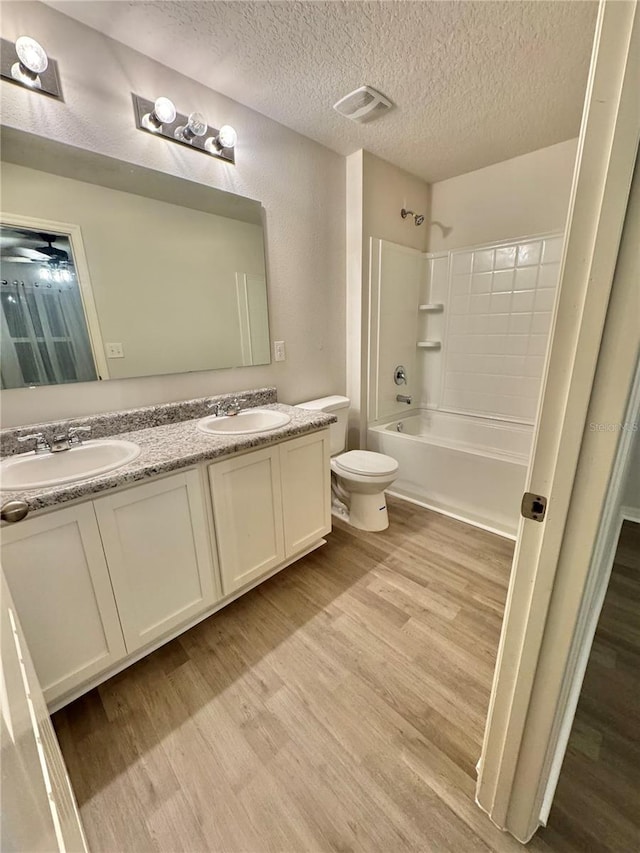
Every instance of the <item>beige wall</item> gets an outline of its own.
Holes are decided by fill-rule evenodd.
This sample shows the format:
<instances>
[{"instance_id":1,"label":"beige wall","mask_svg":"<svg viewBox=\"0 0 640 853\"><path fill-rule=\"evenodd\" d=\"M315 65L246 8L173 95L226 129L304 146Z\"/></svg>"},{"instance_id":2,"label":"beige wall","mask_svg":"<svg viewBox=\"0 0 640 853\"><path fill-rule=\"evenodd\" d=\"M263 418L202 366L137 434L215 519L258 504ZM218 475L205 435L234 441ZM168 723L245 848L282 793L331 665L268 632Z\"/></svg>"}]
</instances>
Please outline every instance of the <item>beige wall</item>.
<instances>
[{"instance_id":1,"label":"beige wall","mask_svg":"<svg viewBox=\"0 0 640 853\"><path fill-rule=\"evenodd\" d=\"M286 340L287 361L266 366L122 380L73 386L12 390L2 394L3 424L10 425L275 384L281 401L293 402L345 390L345 159L330 150L90 29L40 3L3 2L2 36L12 40L26 32L42 42L51 56L58 60L64 101L57 101L8 84L2 85L2 122L6 125L262 201L266 212L267 269L272 340ZM232 124L238 132L237 163L235 167L136 130L130 92L153 98L161 94L171 97L181 111L200 110L213 125Z\"/></svg>"},{"instance_id":2,"label":"beige wall","mask_svg":"<svg viewBox=\"0 0 640 853\"><path fill-rule=\"evenodd\" d=\"M103 343L122 343L125 357L107 360L110 379L200 370L209 367L232 367L242 363L236 283L236 272L264 276L262 227L6 163L1 164L2 212L80 226Z\"/></svg>"},{"instance_id":3,"label":"beige wall","mask_svg":"<svg viewBox=\"0 0 640 853\"><path fill-rule=\"evenodd\" d=\"M469 173L436 183L431 186L431 221L428 250L432 252L477 245L526 236L564 230L566 222L577 147L577 138ZM437 223L452 230L446 237Z\"/></svg>"},{"instance_id":4,"label":"beige wall","mask_svg":"<svg viewBox=\"0 0 640 853\"><path fill-rule=\"evenodd\" d=\"M347 157L347 220L348 226L347 281L347 331L349 354L347 393L351 400L349 447L365 446L366 431L369 319L370 238L378 238L425 252L427 246L429 211L429 184L365 151L359 151ZM426 222L417 228L412 219L402 220L400 212L403 207L425 215Z\"/></svg>"}]
</instances>

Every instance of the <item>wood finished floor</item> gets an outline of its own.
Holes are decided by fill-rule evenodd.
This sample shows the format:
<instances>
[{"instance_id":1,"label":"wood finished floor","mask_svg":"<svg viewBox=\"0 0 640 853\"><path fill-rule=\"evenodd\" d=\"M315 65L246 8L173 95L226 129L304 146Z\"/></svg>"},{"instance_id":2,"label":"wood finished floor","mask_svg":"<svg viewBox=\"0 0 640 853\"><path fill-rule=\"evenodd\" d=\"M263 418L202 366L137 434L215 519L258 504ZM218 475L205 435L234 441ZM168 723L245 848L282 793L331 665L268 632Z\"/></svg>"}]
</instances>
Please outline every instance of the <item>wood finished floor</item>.
<instances>
[{"instance_id":1,"label":"wood finished floor","mask_svg":"<svg viewBox=\"0 0 640 853\"><path fill-rule=\"evenodd\" d=\"M475 765L479 756L513 548L509 541L412 505L390 501L391 528L380 534L364 534L336 522L328 544L55 715L54 721L76 794L92 851L218 851L222 853L277 851L360 851L394 853L405 851L516 851L524 848L494 827L474 803ZM536 838L528 848L537 852L554 849Z\"/></svg>"},{"instance_id":2,"label":"wood finished floor","mask_svg":"<svg viewBox=\"0 0 640 853\"><path fill-rule=\"evenodd\" d=\"M625 521L618 544L610 582L599 621L557 790L547 828L539 831L539 837L558 851L582 850L591 853L630 853L640 850L640 524Z\"/></svg>"}]
</instances>

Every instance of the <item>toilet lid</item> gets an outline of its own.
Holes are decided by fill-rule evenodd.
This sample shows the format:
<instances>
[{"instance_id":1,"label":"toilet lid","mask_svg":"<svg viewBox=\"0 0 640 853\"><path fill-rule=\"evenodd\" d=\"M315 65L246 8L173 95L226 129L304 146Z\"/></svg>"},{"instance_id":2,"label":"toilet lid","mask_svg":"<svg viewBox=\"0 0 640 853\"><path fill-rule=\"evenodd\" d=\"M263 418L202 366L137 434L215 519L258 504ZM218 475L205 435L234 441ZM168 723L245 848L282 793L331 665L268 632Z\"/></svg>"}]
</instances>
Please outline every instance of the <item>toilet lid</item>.
<instances>
[{"instance_id":1,"label":"toilet lid","mask_svg":"<svg viewBox=\"0 0 640 853\"><path fill-rule=\"evenodd\" d=\"M377 452L354 450L342 454L335 458L335 463L340 467L349 472L362 475L369 475L373 476L391 474L396 472L399 466L397 461L391 457Z\"/></svg>"}]
</instances>

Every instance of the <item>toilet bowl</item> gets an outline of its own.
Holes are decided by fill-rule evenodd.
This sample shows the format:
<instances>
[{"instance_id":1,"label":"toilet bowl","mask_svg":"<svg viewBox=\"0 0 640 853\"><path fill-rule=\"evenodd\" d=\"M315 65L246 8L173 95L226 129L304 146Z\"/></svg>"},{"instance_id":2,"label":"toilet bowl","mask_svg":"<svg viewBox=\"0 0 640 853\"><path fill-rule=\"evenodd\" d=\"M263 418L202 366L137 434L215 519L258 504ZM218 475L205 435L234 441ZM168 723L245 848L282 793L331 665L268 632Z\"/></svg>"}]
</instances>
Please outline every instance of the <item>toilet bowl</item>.
<instances>
[{"instance_id":1,"label":"toilet bowl","mask_svg":"<svg viewBox=\"0 0 640 853\"><path fill-rule=\"evenodd\" d=\"M399 465L393 458L380 453L363 450L345 451L349 401L347 397L331 396L297 404L301 408L327 412L337 415L338 422L330 426L330 439L333 501L331 512L356 528L373 532L384 530L389 524L385 492L395 480Z\"/></svg>"},{"instance_id":2,"label":"toilet bowl","mask_svg":"<svg viewBox=\"0 0 640 853\"><path fill-rule=\"evenodd\" d=\"M389 524L386 499L384 492L395 480L398 468L398 462L392 458L383 454L369 451L348 451L331 459L331 468L339 487L347 498L349 511L348 522L353 526L363 530L378 531L386 529Z\"/></svg>"}]
</instances>

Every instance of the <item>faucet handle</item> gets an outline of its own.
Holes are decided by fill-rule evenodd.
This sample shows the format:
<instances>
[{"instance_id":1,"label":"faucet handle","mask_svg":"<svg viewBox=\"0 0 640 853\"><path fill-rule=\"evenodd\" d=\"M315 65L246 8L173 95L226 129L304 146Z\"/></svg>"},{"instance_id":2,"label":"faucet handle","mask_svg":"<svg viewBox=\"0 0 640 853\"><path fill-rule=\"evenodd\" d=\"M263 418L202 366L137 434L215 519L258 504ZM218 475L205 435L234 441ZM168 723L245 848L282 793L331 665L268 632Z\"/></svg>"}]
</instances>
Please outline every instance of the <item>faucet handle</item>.
<instances>
[{"instance_id":1,"label":"faucet handle","mask_svg":"<svg viewBox=\"0 0 640 853\"><path fill-rule=\"evenodd\" d=\"M79 426L77 427L70 427L68 430L68 436L70 444L82 444L83 440L83 435L89 438L91 435L91 426Z\"/></svg>"},{"instance_id":2,"label":"faucet handle","mask_svg":"<svg viewBox=\"0 0 640 853\"><path fill-rule=\"evenodd\" d=\"M17 442L23 443L28 441L35 440L35 453L44 453L50 449L49 443L42 432L17 437Z\"/></svg>"},{"instance_id":3,"label":"faucet handle","mask_svg":"<svg viewBox=\"0 0 640 853\"><path fill-rule=\"evenodd\" d=\"M213 410L215 415L219 416L221 415L222 405L218 402L215 403L213 402L207 405L207 409L209 409Z\"/></svg>"}]
</instances>

